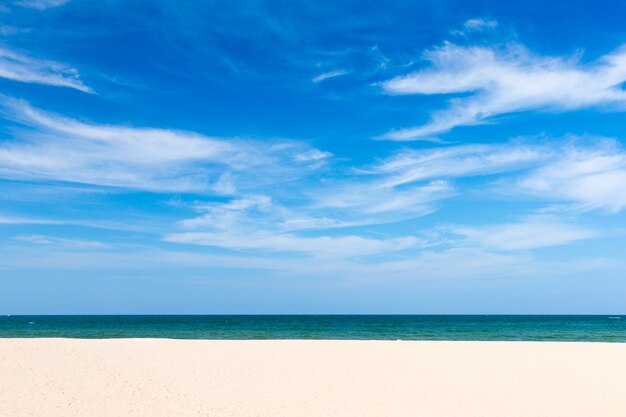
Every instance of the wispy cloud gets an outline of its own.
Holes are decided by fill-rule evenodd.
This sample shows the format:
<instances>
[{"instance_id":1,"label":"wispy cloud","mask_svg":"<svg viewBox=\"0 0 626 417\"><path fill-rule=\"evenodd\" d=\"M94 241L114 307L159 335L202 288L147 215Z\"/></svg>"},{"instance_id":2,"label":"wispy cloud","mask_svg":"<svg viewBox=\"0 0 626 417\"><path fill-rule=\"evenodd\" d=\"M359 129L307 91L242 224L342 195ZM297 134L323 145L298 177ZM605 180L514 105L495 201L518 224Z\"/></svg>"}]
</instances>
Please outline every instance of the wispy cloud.
<instances>
[{"instance_id":1,"label":"wispy cloud","mask_svg":"<svg viewBox=\"0 0 626 417\"><path fill-rule=\"evenodd\" d=\"M498 22L494 20L481 18L472 18L474 19L469 19L464 22L463 27L465 30L472 31L478 31L486 29L492 29L498 26Z\"/></svg>"},{"instance_id":2,"label":"wispy cloud","mask_svg":"<svg viewBox=\"0 0 626 417\"><path fill-rule=\"evenodd\" d=\"M419 239L412 236L387 238L383 239L367 238L360 236L332 236L304 237L291 234L261 233L249 233L242 235L226 232L221 234L202 232L189 232L166 235L165 240L171 242L213 246L231 249L279 252L298 252L321 258L336 258L340 259L391 252L411 248L423 242Z\"/></svg>"},{"instance_id":3,"label":"wispy cloud","mask_svg":"<svg viewBox=\"0 0 626 417\"><path fill-rule=\"evenodd\" d=\"M620 191L626 189L626 151L618 140L601 137L581 137L572 136L564 138L530 138L502 144L476 145L462 145L420 150L404 149L364 171L379 177L379 181L386 187L400 187L426 181L442 181L455 178L466 178L484 176L492 176L492 184L483 181L482 186L494 193L522 196L535 196L551 203L567 203L567 210L600 210L615 213L626 208L626 195Z\"/></svg>"},{"instance_id":4,"label":"wispy cloud","mask_svg":"<svg viewBox=\"0 0 626 417\"><path fill-rule=\"evenodd\" d=\"M337 179L325 182L303 184L289 194L279 193L273 195L244 195L225 202L219 201L196 204L191 207L200 215L181 221L180 225L186 229L208 231L218 234L237 231L241 236L258 232L280 234L294 232L344 228L389 223L425 216L437 210L437 202L455 195L455 190L446 181L438 180L397 188L385 185L379 176L367 174L351 180Z\"/></svg>"},{"instance_id":5,"label":"wispy cloud","mask_svg":"<svg viewBox=\"0 0 626 417\"><path fill-rule=\"evenodd\" d=\"M464 145L441 148L417 150L406 149L401 151L371 168L368 172L387 175L383 183L389 186L397 186L425 180L490 175L519 170L530 166L548 158L544 149L540 146L520 143L516 144L507 143L499 145Z\"/></svg>"},{"instance_id":6,"label":"wispy cloud","mask_svg":"<svg viewBox=\"0 0 626 417\"><path fill-rule=\"evenodd\" d=\"M456 195L456 191L450 183L444 180L435 180L405 187L396 187L391 184L386 184L384 176L375 176L371 178L364 177L357 181L341 181L336 184L330 184L326 187L315 191L313 206L316 210L324 211L325 210L342 219L342 223L347 226L353 225L382 224L421 217L429 214L437 210L437 202Z\"/></svg>"},{"instance_id":7,"label":"wispy cloud","mask_svg":"<svg viewBox=\"0 0 626 417\"><path fill-rule=\"evenodd\" d=\"M568 213L581 208L581 201L586 202L585 209L607 209L616 211L626 206L623 196L617 189L623 185L624 152L613 140L599 138L570 138L566 140L531 139L502 144L484 145L462 145L419 150L404 149L374 165L356 170L350 178L339 178L318 184L309 184L301 190L297 198L291 194L286 205L269 195L248 195L225 202L210 202L193 206L199 215L178 223L185 230L169 234L166 239L172 242L197 244L241 250L290 251L306 253L311 256L330 256L324 246L336 248L337 257L373 255L367 248L379 248L380 252L400 250L395 238L415 238L414 249L453 242L461 247L472 246L487 250L525 250L566 244L593 237L595 233L555 217L527 217L520 223L487 225L479 227L463 226L455 227L452 234L438 236L418 230L413 236L392 235L381 240L371 238L362 229L353 236L340 231L339 237L350 237L358 250L349 253L343 246L348 240L338 239L337 233L319 232L323 230L384 224L418 218L436 212L446 199L468 193L467 185L455 184L455 180L483 177L480 181L471 182L470 190L483 196L527 198L550 205L564 203ZM602 172L595 186L581 187L598 169ZM572 163L580 168L571 168Z\"/></svg>"},{"instance_id":8,"label":"wispy cloud","mask_svg":"<svg viewBox=\"0 0 626 417\"><path fill-rule=\"evenodd\" d=\"M349 73L349 71L345 70L333 70L335 71L331 71L320 74L313 78L312 80L314 83L318 83L328 79L334 78L345 75Z\"/></svg>"},{"instance_id":9,"label":"wispy cloud","mask_svg":"<svg viewBox=\"0 0 626 417\"><path fill-rule=\"evenodd\" d=\"M30 243L40 245L46 245L84 249L105 249L111 246L98 241L79 239L72 239L61 237L44 235L30 234L21 234L13 237L13 239L17 241Z\"/></svg>"},{"instance_id":10,"label":"wispy cloud","mask_svg":"<svg viewBox=\"0 0 626 417\"><path fill-rule=\"evenodd\" d=\"M471 94L450 100L448 108L434 113L430 122L421 126L393 131L382 137L387 139L400 141L422 139L444 133L458 126L466 126L484 123L497 115L528 110L568 111L585 108L603 106L623 110L626 98L622 85L626 80L626 46L591 63L582 62L579 56L543 56L534 54L519 43L509 43L503 47L463 46L447 43L424 53L424 58L430 63L430 67L411 74L397 77L381 84L388 94Z\"/></svg>"},{"instance_id":11,"label":"wispy cloud","mask_svg":"<svg viewBox=\"0 0 626 417\"><path fill-rule=\"evenodd\" d=\"M466 36L474 33L488 31L493 30L498 27L498 22L495 20L483 18L473 18L465 21L460 29L456 29L449 31L453 35Z\"/></svg>"},{"instance_id":12,"label":"wispy cloud","mask_svg":"<svg viewBox=\"0 0 626 417\"><path fill-rule=\"evenodd\" d=\"M0 35L3 36L8 36L17 34L22 33L30 32L32 29L28 28L23 28L7 25L0 25Z\"/></svg>"},{"instance_id":13,"label":"wispy cloud","mask_svg":"<svg viewBox=\"0 0 626 417\"><path fill-rule=\"evenodd\" d=\"M349 225L350 219L340 216L324 217L324 209L312 209L305 204L290 208L273 201L269 196L249 196L224 203L215 202L196 206L196 210L203 214L198 217L181 221L180 225L185 231L168 234L164 240L171 242L211 246L237 250L252 250L270 252L295 252L314 257L333 258L341 259L397 251L425 244L425 240L414 236L406 236L383 238L375 238L358 235L333 234L301 235L296 232L343 227ZM337 213L326 213L330 215Z\"/></svg>"},{"instance_id":14,"label":"wispy cloud","mask_svg":"<svg viewBox=\"0 0 626 417\"><path fill-rule=\"evenodd\" d=\"M280 257L290 253L300 257L359 263L364 259L380 259L392 270L398 265L389 261L397 255L402 259L409 251L425 260L432 253L472 248L489 258L503 259L494 252L518 252L569 244L596 237L598 233L557 217L528 217L517 223L453 226L444 236L424 230L377 235L364 230L363 226L413 219L436 211L443 200L465 193L463 186L455 183L455 179L493 176L494 182L482 182L472 187L502 187L501 195L515 194L544 200L548 204L565 202L584 209L603 209L615 212L626 208L626 202L620 190L626 187L626 154L615 140L597 138L554 140L521 139L505 144L448 146L423 149L404 148L379 161L321 181L310 181L305 178L331 157L330 153L296 142L257 142L248 140L213 138L190 132L87 123L40 111L21 101L4 99L4 115L23 127L14 128L15 139L0 144L0 177L25 180L69 182L163 192L230 194L230 198L205 202L195 201L189 206L198 214L158 231L165 242L223 248L233 251ZM23 234L13 240L27 243L80 248L81 242L39 234ZM59 222L21 218L0 218L0 224L66 224ZM297 181L292 192L275 192L270 184L285 181ZM98 248L88 243L83 247Z\"/></svg>"},{"instance_id":15,"label":"wispy cloud","mask_svg":"<svg viewBox=\"0 0 626 417\"><path fill-rule=\"evenodd\" d=\"M20 225L37 226L41 225L46 226L74 226L97 229L114 230L128 232L145 232L159 233L163 231L164 226L162 222L158 224L154 221L139 220L135 219L122 221L118 220L79 219L73 218L56 218L34 217L28 217L0 214L0 225Z\"/></svg>"},{"instance_id":16,"label":"wispy cloud","mask_svg":"<svg viewBox=\"0 0 626 417\"><path fill-rule=\"evenodd\" d=\"M82 122L34 109L24 102L5 98L3 113L8 118L29 128L16 130L15 139L0 144L0 174L1 178L68 182L155 191L203 192L230 193L243 182L245 176L253 177L255 188L279 179L296 178L312 169L318 168L329 155L298 142L274 141L257 142L248 140L213 138L194 133L164 129L103 125Z\"/></svg>"},{"instance_id":17,"label":"wispy cloud","mask_svg":"<svg viewBox=\"0 0 626 417\"><path fill-rule=\"evenodd\" d=\"M326 258L294 256L259 256L248 252L225 255L204 252L176 250L163 250L152 247L137 247L120 250L87 250L71 247L51 246L44 250L32 245L0 245L0 270L61 270L65 271L80 270L92 271L96 268L101 271L121 270L131 273L139 270L172 269L180 272L186 268L202 268L204 277L214 268L235 270L238 277L252 277L257 282L260 276L265 279L276 278L282 280L286 278L311 279L318 283L325 281L339 283L382 284L387 288L393 284L403 284L398 291L405 291L407 283L432 282L438 279L452 279L456 283L468 280L483 280L487 278L538 278L564 276L591 271L624 270L624 262L616 259L588 256L566 261L547 261L534 257L531 252L491 251L470 247L450 249L436 252L425 250L407 257L397 258L392 257L381 263L367 263L351 262L332 256Z\"/></svg>"},{"instance_id":18,"label":"wispy cloud","mask_svg":"<svg viewBox=\"0 0 626 417\"><path fill-rule=\"evenodd\" d=\"M65 224L54 220L23 217L0 215L0 225L34 225Z\"/></svg>"},{"instance_id":19,"label":"wispy cloud","mask_svg":"<svg viewBox=\"0 0 626 417\"><path fill-rule=\"evenodd\" d=\"M14 2L14 4L22 7L35 9L39 10L43 10L63 5L67 3L72 0L19 0Z\"/></svg>"},{"instance_id":20,"label":"wispy cloud","mask_svg":"<svg viewBox=\"0 0 626 417\"><path fill-rule=\"evenodd\" d=\"M237 231L242 234L265 230L280 233L299 230L323 229L343 226L344 224L341 220L320 216L319 211L316 217L308 217L305 213L307 209L304 203L292 201L292 206L289 208L267 195L245 195L226 202L214 202L196 203L191 207L201 215L178 222L186 230L210 230L216 233Z\"/></svg>"},{"instance_id":21,"label":"wispy cloud","mask_svg":"<svg viewBox=\"0 0 626 417\"><path fill-rule=\"evenodd\" d=\"M616 141L604 140L594 146L565 146L559 151L560 155L549 163L523 177L517 184L521 191L546 198L572 203L577 210L602 210L613 213L626 209L626 151Z\"/></svg>"},{"instance_id":22,"label":"wispy cloud","mask_svg":"<svg viewBox=\"0 0 626 417\"><path fill-rule=\"evenodd\" d=\"M558 218L550 216L531 216L517 223L490 225L483 227L453 227L451 232L464 236L466 240L462 244L478 247L489 250L515 251L537 249L547 247L560 246L592 238L599 237L599 232L584 228L577 225L565 222Z\"/></svg>"},{"instance_id":23,"label":"wispy cloud","mask_svg":"<svg viewBox=\"0 0 626 417\"><path fill-rule=\"evenodd\" d=\"M25 83L32 83L71 88L88 93L94 93L94 91L80 80L80 76L78 70L67 65L47 60L37 59L15 51L10 50L0 45L0 77Z\"/></svg>"}]
</instances>

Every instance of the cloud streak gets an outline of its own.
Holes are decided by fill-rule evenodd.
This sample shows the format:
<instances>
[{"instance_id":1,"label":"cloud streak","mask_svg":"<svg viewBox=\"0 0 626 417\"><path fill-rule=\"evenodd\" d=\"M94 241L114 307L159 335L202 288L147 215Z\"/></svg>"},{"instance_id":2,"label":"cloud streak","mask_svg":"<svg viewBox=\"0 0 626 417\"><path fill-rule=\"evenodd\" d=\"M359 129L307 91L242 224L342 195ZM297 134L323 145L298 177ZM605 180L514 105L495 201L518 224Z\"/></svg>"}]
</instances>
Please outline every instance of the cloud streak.
<instances>
[{"instance_id":1,"label":"cloud streak","mask_svg":"<svg viewBox=\"0 0 626 417\"><path fill-rule=\"evenodd\" d=\"M453 227L451 232L465 237L464 245L479 247L485 250L508 251L514 251L527 250L566 245L571 243L598 237L599 232L564 222L560 219L548 216L534 216L517 223L490 225L481 228L477 227Z\"/></svg>"},{"instance_id":2,"label":"cloud streak","mask_svg":"<svg viewBox=\"0 0 626 417\"><path fill-rule=\"evenodd\" d=\"M41 10L45 10L51 8L58 7L67 3L72 0L17 0L14 4L21 7L34 9Z\"/></svg>"},{"instance_id":3,"label":"cloud streak","mask_svg":"<svg viewBox=\"0 0 626 417\"><path fill-rule=\"evenodd\" d=\"M79 249L108 249L110 246L98 241L79 239L71 239L53 236L30 234L21 234L13 237L14 241L26 242L39 245L62 247L67 247Z\"/></svg>"},{"instance_id":4,"label":"cloud streak","mask_svg":"<svg viewBox=\"0 0 626 417\"><path fill-rule=\"evenodd\" d=\"M578 146L572 145L562 148L558 157L519 180L517 184L521 192L571 203L574 209L583 211L600 210L611 213L617 213L626 208L626 157L626 151L616 141L604 140L594 146Z\"/></svg>"},{"instance_id":5,"label":"cloud streak","mask_svg":"<svg viewBox=\"0 0 626 417\"><path fill-rule=\"evenodd\" d=\"M84 84L81 80L78 70L67 65L47 60L36 59L0 46L0 77L11 80L25 83L29 83L71 88L87 93L95 93L92 89Z\"/></svg>"},{"instance_id":6,"label":"cloud streak","mask_svg":"<svg viewBox=\"0 0 626 417\"><path fill-rule=\"evenodd\" d=\"M404 149L374 165L356 170L353 179L341 178L319 184L308 184L296 199L292 193L287 204L269 195L248 195L225 202L210 202L193 206L200 215L179 222L184 230L169 234L165 240L172 242L212 246L238 250L289 251L324 257L334 254L338 257L363 256L406 249L394 239L415 239L410 247L416 249L453 243L460 247L477 247L487 251L517 251L564 245L595 237L595 232L577 226L559 218L560 214L588 210L621 211L626 205L623 195L626 152L613 140L602 138L571 138L564 140L531 140L489 145L464 145L417 150ZM559 213L549 217L530 216L517 223L495 224L476 227L456 226L439 236L437 231L417 231L412 236L393 234L380 239L373 239L362 229L350 236L347 231L324 232L320 230L354 228L410 220L433 213L448 199L463 196L469 192L489 198L515 198L534 201L549 205L561 204ZM348 240L356 248L353 253L346 249ZM467 179L481 179L464 184Z\"/></svg>"},{"instance_id":7,"label":"cloud streak","mask_svg":"<svg viewBox=\"0 0 626 417\"><path fill-rule=\"evenodd\" d=\"M298 252L321 258L336 258L343 259L353 257L387 253L412 248L423 242L414 236L396 237L385 239L376 239L357 236L345 236L335 237L331 236L303 237L290 234L262 233L262 232L241 234L226 233L189 232L166 235L165 240L171 242L211 246L239 250L248 250L278 252Z\"/></svg>"},{"instance_id":8,"label":"cloud streak","mask_svg":"<svg viewBox=\"0 0 626 417\"><path fill-rule=\"evenodd\" d=\"M447 108L434 113L430 122L421 126L392 131L383 136L384 139L400 141L417 140L439 135L459 126L470 126L488 122L497 115L530 110L569 111L594 107L602 107L623 110L626 102L626 93L621 85L626 81L626 46L591 63L583 63L578 56L568 57L543 56L534 54L519 43L510 43L502 47L464 46L447 43L440 47L427 51L424 55L429 67L411 74L400 76L381 83L385 92L394 95L418 94L423 95L466 95L452 98Z\"/></svg>"},{"instance_id":9,"label":"cloud streak","mask_svg":"<svg viewBox=\"0 0 626 417\"><path fill-rule=\"evenodd\" d=\"M449 32L454 35L466 36L473 33L486 31L493 30L498 27L498 22L494 20L482 18L472 18L474 19L469 19L464 22L461 29L453 30Z\"/></svg>"},{"instance_id":10,"label":"cloud streak","mask_svg":"<svg viewBox=\"0 0 626 417\"><path fill-rule=\"evenodd\" d=\"M335 71L326 72L318 75L311 80L315 83L318 83L328 79L334 78L345 75L349 73L349 71L345 70L333 70Z\"/></svg>"},{"instance_id":11,"label":"cloud streak","mask_svg":"<svg viewBox=\"0 0 626 417\"><path fill-rule=\"evenodd\" d=\"M481 18L468 19L468 20L464 22L463 27L466 31L478 31L488 29L492 29L498 26L498 21Z\"/></svg>"},{"instance_id":12,"label":"cloud streak","mask_svg":"<svg viewBox=\"0 0 626 417\"><path fill-rule=\"evenodd\" d=\"M262 142L208 137L197 133L156 128L144 128L86 123L41 111L20 100L4 99L4 116L27 128L17 130L14 140L0 142L0 177L9 179L65 182L154 191L233 193L238 185L245 187L246 178L264 174L253 181L256 187L287 178L296 178L313 169L319 168L330 155L298 142Z\"/></svg>"},{"instance_id":13,"label":"cloud streak","mask_svg":"<svg viewBox=\"0 0 626 417\"><path fill-rule=\"evenodd\" d=\"M329 229L348 226L353 219L342 216L324 216L325 213L330 215L334 214L321 209L312 209L305 204L288 208L274 201L269 196L250 196L223 203L215 202L197 206L195 209L203 214L198 217L181 221L180 225L185 231L168 234L164 239L169 242L219 247L234 250L251 250L265 252L298 253L313 257L342 259L397 251L420 246L427 243L424 239L413 236L406 236L379 238L365 237L361 235L340 235L332 234L302 235L297 232ZM313 216L307 216L306 212L312 212Z\"/></svg>"},{"instance_id":14,"label":"cloud streak","mask_svg":"<svg viewBox=\"0 0 626 417\"><path fill-rule=\"evenodd\" d=\"M442 148L419 150L403 150L379 164L371 168L370 173L387 175L384 184L388 186L398 186L426 180L492 175L520 170L539 163L547 158L546 151L540 146L508 143L500 145L464 145Z\"/></svg>"},{"instance_id":15,"label":"cloud streak","mask_svg":"<svg viewBox=\"0 0 626 417\"><path fill-rule=\"evenodd\" d=\"M405 149L366 170L371 175L382 176L380 181L384 186L396 188L426 181L448 181L455 178L491 177L493 184L483 183L484 188L503 195L523 197L533 196L551 202L568 204L568 210L584 211L599 210L615 214L626 208L626 197L622 190L626 189L626 151L619 141L609 138L572 136L565 138L527 139L501 144L477 145L462 145L440 148L417 150Z\"/></svg>"}]
</instances>

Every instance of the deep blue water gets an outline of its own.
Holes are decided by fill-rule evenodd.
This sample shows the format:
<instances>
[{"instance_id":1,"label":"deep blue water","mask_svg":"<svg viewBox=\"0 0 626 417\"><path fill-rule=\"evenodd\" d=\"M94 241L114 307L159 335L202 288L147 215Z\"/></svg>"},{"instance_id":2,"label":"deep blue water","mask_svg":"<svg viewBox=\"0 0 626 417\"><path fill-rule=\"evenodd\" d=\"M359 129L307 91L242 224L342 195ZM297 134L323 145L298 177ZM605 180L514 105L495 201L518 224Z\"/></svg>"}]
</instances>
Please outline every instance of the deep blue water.
<instances>
[{"instance_id":1,"label":"deep blue water","mask_svg":"<svg viewBox=\"0 0 626 417\"><path fill-rule=\"evenodd\" d=\"M121 338L233 339L348 339L467 340L584 341L626 342L626 316L523 316L501 315L204 315L183 316L178 315L112 316L0 316L0 338L15 337Z\"/></svg>"}]
</instances>

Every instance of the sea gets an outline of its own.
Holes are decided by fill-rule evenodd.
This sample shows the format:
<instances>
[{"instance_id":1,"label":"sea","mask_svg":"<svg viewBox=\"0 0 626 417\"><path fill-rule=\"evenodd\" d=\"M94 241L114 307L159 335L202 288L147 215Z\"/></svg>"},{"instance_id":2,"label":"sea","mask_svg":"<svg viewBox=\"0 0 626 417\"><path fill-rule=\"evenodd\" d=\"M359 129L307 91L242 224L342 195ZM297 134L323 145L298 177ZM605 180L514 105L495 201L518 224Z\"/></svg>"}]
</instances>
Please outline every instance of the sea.
<instances>
[{"instance_id":1,"label":"sea","mask_svg":"<svg viewBox=\"0 0 626 417\"><path fill-rule=\"evenodd\" d=\"M626 342L626 316L594 315L47 315L48 316L0 316L0 338L84 338L88 339L121 338L221 339L236 340L255 339L335 339L358 340L426 340L491 341L567 341L590 342Z\"/></svg>"}]
</instances>

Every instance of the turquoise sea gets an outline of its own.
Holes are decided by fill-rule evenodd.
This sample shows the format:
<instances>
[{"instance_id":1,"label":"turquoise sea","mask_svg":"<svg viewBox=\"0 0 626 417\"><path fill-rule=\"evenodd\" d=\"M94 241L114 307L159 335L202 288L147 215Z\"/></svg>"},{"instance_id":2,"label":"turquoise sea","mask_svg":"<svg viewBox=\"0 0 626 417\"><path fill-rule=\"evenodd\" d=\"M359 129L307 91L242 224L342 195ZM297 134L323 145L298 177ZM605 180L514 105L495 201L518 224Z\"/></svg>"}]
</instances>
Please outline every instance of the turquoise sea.
<instances>
[{"instance_id":1,"label":"turquoise sea","mask_svg":"<svg viewBox=\"0 0 626 417\"><path fill-rule=\"evenodd\" d=\"M469 340L502 341L506 340L553 341L626 342L626 316L596 315L592 316L488 315L188 315L106 315L83 316L0 316L0 338L64 337L69 338L165 338L188 339L342 339L419 340Z\"/></svg>"}]
</instances>

